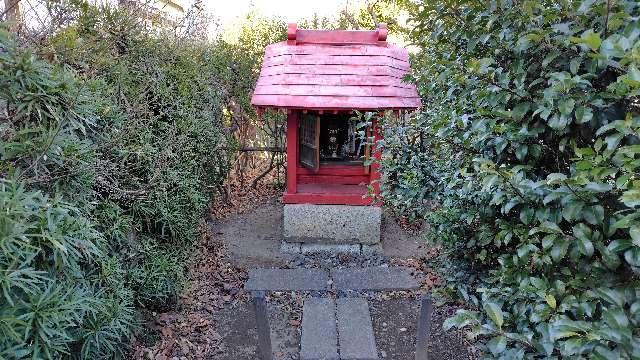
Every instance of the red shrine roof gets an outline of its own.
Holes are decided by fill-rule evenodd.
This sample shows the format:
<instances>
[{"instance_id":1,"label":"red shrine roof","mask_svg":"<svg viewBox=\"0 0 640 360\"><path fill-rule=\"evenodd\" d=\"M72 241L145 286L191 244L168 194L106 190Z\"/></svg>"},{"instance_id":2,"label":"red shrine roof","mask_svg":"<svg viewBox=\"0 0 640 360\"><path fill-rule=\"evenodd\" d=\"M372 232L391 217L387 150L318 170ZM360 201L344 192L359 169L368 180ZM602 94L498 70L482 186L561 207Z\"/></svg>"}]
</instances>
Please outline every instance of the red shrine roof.
<instances>
[{"instance_id":1,"label":"red shrine roof","mask_svg":"<svg viewBox=\"0 0 640 360\"><path fill-rule=\"evenodd\" d=\"M327 110L354 110L413 109L420 107L420 99L413 84L403 82L402 78L409 70L408 54L405 49L386 43L387 28L381 23L376 31L314 30L298 30L295 24L289 24L287 41L269 45L266 49L261 71L250 103L259 108L293 108Z\"/></svg>"}]
</instances>

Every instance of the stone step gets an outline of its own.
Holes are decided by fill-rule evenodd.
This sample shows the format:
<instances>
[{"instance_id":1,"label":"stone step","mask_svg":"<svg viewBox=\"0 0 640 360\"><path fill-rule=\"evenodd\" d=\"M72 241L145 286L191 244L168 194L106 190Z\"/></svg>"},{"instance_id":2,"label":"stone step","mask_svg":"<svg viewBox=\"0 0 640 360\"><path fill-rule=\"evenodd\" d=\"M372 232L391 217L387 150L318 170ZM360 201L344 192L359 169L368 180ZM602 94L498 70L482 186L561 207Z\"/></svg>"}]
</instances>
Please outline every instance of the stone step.
<instances>
[{"instance_id":1,"label":"stone step","mask_svg":"<svg viewBox=\"0 0 640 360\"><path fill-rule=\"evenodd\" d=\"M378 356L368 304L366 300L358 298L340 298L336 301L340 354L340 360L377 360Z\"/></svg>"},{"instance_id":2,"label":"stone step","mask_svg":"<svg viewBox=\"0 0 640 360\"><path fill-rule=\"evenodd\" d=\"M245 285L245 289L251 291L325 291L327 288L328 278L328 274L324 271L317 269L251 269L249 272L249 278Z\"/></svg>"},{"instance_id":3,"label":"stone step","mask_svg":"<svg viewBox=\"0 0 640 360\"><path fill-rule=\"evenodd\" d=\"M300 360L338 360L338 343L336 327L335 306L333 300L324 298L310 298L305 300L303 308L302 326L301 333L301 343Z\"/></svg>"},{"instance_id":4,"label":"stone step","mask_svg":"<svg viewBox=\"0 0 640 360\"><path fill-rule=\"evenodd\" d=\"M415 289L419 286L417 282L410 273L410 269L403 267L371 267L367 268L355 268L331 269L331 275L334 282L334 285L337 290L406 290Z\"/></svg>"}]
</instances>

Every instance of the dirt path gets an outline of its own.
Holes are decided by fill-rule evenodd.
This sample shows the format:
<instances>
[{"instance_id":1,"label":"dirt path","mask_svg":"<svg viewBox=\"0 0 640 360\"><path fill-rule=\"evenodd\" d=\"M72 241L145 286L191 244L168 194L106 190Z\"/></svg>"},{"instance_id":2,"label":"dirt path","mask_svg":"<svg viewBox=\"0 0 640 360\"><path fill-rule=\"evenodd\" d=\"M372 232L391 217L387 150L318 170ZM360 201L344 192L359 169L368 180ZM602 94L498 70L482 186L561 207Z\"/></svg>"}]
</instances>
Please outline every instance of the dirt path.
<instances>
[{"instance_id":1,"label":"dirt path","mask_svg":"<svg viewBox=\"0 0 640 360\"><path fill-rule=\"evenodd\" d=\"M309 268L328 269L338 267L402 265L411 267L425 289L431 288L437 280L427 266L434 249L425 248L418 232L407 232L386 213L383 219L382 237L383 254L354 256L346 255L288 255L280 253L282 226L282 205L276 197L265 199L259 206L221 220L213 220L208 224L206 236L201 243L191 277L192 285L181 301L179 310L158 315L152 326L159 332L159 340L151 346L138 348L137 358L172 359L256 360L256 342L255 317L251 301L242 286L246 278L246 270L254 267ZM365 292L359 295L369 300L377 345L382 358L397 360L412 360L415 344L416 319L418 310L418 292L375 293ZM311 294L299 292L274 292L267 296L275 359L298 359L303 300ZM451 307L437 307L434 311L430 349L431 359L474 359L478 355L473 352L461 333L442 331L442 321L456 310Z\"/></svg>"}]
</instances>

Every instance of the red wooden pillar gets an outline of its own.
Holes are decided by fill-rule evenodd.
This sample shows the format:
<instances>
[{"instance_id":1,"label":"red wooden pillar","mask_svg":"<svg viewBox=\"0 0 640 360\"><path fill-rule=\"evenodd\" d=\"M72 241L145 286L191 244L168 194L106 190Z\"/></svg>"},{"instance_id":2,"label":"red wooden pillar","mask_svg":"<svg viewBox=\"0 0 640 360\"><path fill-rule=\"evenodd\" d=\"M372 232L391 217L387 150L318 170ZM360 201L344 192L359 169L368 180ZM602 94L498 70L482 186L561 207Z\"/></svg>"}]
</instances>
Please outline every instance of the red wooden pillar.
<instances>
[{"instance_id":1,"label":"red wooden pillar","mask_svg":"<svg viewBox=\"0 0 640 360\"><path fill-rule=\"evenodd\" d=\"M376 196L380 194L380 183L379 162L381 159L381 155L382 149L378 145L378 141L382 139L382 130L377 119L373 119L372 123L373 137L373 149L372 157L376 160L371 165L371 171L370 182L373 187L373 191Z\"/></svg>"},{"instance_id":2,"label":"red wooden pillar","mask_svg":"<svg viewBox=\"0 0 640 360\"><path fill-rule=\"evenodd\" d=\"M297 181L298 145L298 112L293 110L287 112L287 193L294 194L297 192Z\"/></svg>"}]
</instances>

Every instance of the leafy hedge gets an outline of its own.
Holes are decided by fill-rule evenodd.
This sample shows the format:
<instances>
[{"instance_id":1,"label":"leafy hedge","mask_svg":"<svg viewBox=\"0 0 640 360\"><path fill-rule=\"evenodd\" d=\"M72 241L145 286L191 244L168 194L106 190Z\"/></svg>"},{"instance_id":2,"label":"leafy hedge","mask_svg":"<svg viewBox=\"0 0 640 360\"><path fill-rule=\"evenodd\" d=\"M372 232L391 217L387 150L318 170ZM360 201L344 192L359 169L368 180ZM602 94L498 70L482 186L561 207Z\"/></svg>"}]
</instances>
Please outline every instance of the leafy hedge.
<instances>
[{"instance_id":1,"label":"leafy hedge","mask_svg":"<svg viewBox=\"0 0 640 360\"><path fill-rule=\"evenodd\" d=\"M56 358L64 354L74 354L78 357L105 357L123 354L122 342L127 340L135 324L134 311L131 303L132 293L115 282L109 282L100 271L100 263L106 252L106 241L79 209L57 198L51 198L38 191L29 191L14 181L5 180L0 183L0 235L2 239L0 259L2 274L0 278L3 300L0 304L0 345L2 358Z\"/></svg>"},{"instance_id":2,"label":"leafy hedge","mask_svg":"<svg viewBox=\"0 0 640 360\"><path fill-rule=\"evenodd\" d=\"M6 33L0 31L0 96L6 106L8 118L2 121L0 154L3 177L0 181L0 279L3 297L0 302L1 356L8 358L54 358L75 353L79 357L103 357L123 354L122 342L127 341L135 323L132 291L107 277L100 270L109 252L109 243L90 216L87 202L93 199L91 183L95 173L93 163L97 160L96 145L92 138L99 118L93 104L94 95L70 72L37 59L33 54L18 50Z\"/></svg>"},{"instance_id":3,"label":"leafy hedge","mask_svg":"<svg viewBox=\"0 0 640 360\"><path fill-rule=\"evenodd\" d=\"M141 31L138 18L126 11L95 7L76 1L63 4L75 18L70 24L49 35L30 50L17 47L10 34L0 29L0 117L0 187L0 283L3 293L0 305L0 358L88 358L125 357L132 332L136 329L139 310L165 310L175 304L186 280L184 270L210 199L228 172L231 144L224 112L225 84L246 74L229 75L231 58L226 47L194 38Z\"/></svg>"},{"instance_id":4,"label":"leafy hedge","mask_svg":"<svg viewBox=\"0 0 640 360\"><path fill-rule=\"evenodd\" d=\"M414 76L423 96L424 110L402 121L385 121L384 197L393 207L427 218L432 226L431 239L442 243L456 266L447 276L456 283L457 294L471 305L446 322L446 326L468 327L470 336L479 340L487 358L521 359L552 358L640 359L640 80L640 5L634 1L529 1L487 2L448 1L437 4L423 3L414 18L417 26L412 38L422 49L413 60Z\"/></svg>"}]
</instances>

